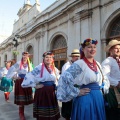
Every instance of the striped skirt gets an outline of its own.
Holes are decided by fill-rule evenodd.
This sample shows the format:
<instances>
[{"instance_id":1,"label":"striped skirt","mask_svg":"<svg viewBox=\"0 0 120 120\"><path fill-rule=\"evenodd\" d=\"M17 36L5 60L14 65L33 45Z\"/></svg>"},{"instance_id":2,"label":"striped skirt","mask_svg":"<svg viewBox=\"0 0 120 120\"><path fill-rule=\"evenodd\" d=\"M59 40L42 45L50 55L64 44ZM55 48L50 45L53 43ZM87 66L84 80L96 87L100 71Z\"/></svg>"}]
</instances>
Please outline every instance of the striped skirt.
<instances>
[{"instance_id":1,"label":"striped skirt","mask_svg":"<svg viewBox=\"0 0 120 120\"><path fill-rule=\"evenodd\" d=\"M32 90L32 88L31 87L27 88L22 88L21 85L23 81L23 77L22 79L19 79L15 81L15 92L14 90L15 98L14 103L18 105L28 105L33 103Z\"/></svg>"},{"instance_id":2,"label":"striped skirt","mask_svg":"<svg viewBox=\"0 0 120 120\"><path fill-rule=\"evenodd\" d=\"M83 96L77 97L73 100L72 112L71 119L72 120L106 120L105 109L104 105L104 101L102 93L100 90L100 88L97 83L93 83L92 85L92 83L83 87L88 88L92 89L91 90L89 94Z\"/></svg>"},{"instance_id":3,"label":"striped skirt","mask_svg":"<svg viewBox=\"0 0 120 120\"><path fill-rule=\"evenodd\" d=\"M47 85L43 83L40 84L44 84L44 87L39 89L36 89L34 98L33 111L33 116L38 120L57 120L61 117L60 116L59 108L57 100L55 93L55 86L50 84L52 83L50 82L46 82L48 83Z\"/></svg>"},{"instance_id":4,"label":"striped skirt","mask_svg":"<svg viewBox=\"0 0 120 120\"><path fill-rule=\"evenodd\" d=\"M11 92L13 89L13 83L12 79L9 79L5 77L4 76L1 80L0 90L6 92Z\"/></svg>"}]
</instances>

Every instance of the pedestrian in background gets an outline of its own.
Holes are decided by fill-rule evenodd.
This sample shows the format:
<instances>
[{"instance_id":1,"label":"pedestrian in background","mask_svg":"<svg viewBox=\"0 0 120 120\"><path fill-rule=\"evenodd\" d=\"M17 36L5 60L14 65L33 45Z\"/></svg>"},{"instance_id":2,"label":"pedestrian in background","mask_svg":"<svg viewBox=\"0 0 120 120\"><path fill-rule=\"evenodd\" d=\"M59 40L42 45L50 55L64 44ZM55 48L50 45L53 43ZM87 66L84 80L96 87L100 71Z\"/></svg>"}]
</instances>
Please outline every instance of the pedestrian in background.
<instances>
[{"instance_id":1,"label":"pedestrian in background","mask_svg":"<svg viewBox=\"0 0 120 120\"><path fill-rule=\"evenodd\" d=\"M22 89L21 84L26 74L27 73L31 71L32 69L32 67L29 60L29 54L28 52L24 52L22 53L22 57L21 61L16 62L8 71L7 75L6 76L7 78L11 78L16 79L15 83L14 96L14 103L17 105L19 105L19 112L20 120L25 120L24 111L24 106L27 105L32 104L33 102L32 92L32 88L31 87L27 88L23 88Z\"/></svg>"},{"instance_id":2,"label":"pedestrian in background","mask_svg":"<svg viewBox=\"0 0 120 120\"><path fill-rule=\"evenodd\" d=\"M106 120L105 110L104 103L103 95L100 89L101 85L103 89L104 92L108 92L109 86L109 82L107 78L108 77L103 76L100 64L94 59L94 57L96 53L96 46L98 42L97 40L94 40L90 38L85 40L81 44L80 52L81 58L82 59L78 60L71 65L61 76L58 81L57 96L58 100L65 102L69 101L72 99L73 99L73 103L71 116L71 120ZM104 85L103 87L102 84L102 83L104 79Z\"/></svg>"},{"instance_id":3,"label":"pedestrian in background","mask_svg":"<svg viewBox=\"0 0 120 120\"><path fill-rule=\"evenodd\" d=\"M118 102L120 102L120 101L117 101L115 93L115 90L119 91L118 92L118 96L120 93L119 94L120 88L120 41L114 39L112 40L108 43L108 44L105 49L108 54L109 52L109 55L102 63L103 72L108 78L110 82L110 84L109 93L105 95L106 102L108 102L108 106L106 106L106 110L107 120L120 120L120 108L118 108Z\"/></svg>"},{"instance_id":4,"label":"pedestrian in background","mask_svg":"<svg viewBox=\"0 0 120 120\"><path fill-rule=\"evenodd\" d=\"M8 79L7 80L6 75L9 69L12 65L12 61L11 60L9 61L5 61L5 67L1 69L0 74L1 83L0 88L1 91L4 91L5 101L8 102L9 102L9 97L10 93L13 89L13 80L12 79Z\"/></svg>"},{"instance_id":5,"label":"pedestrian in background","mask_svg":"<svg viewBox=\"0 0 120 120\"><path fill-rule=\"evenodd\" d=\"M71 55L68 56L71 57L71 60L69 60L64 64L62 68L62 73L61 71L62 75L71 65L73 63L79 59L80 55L80 53L78 49L74 49L71 54ZM70 120L72 107L72 100L71 100L67 102L62 102L62 106L61 111L62 116L67 120Z\"/></svg>"},{"instance_id":6,"label":"pedestrian in background","mask_svg":"<svg viewBox=\"0 0 120 120\"><path fill-rule=\"evenodd\" d=\"M54 65L54 56L52 52L50 51L43 53L43 63L42 63L35 67L33 71L29 73L27 73L25 77L23 83L22 81L22 86L23 88L30 87L34 87L36 88L35 92L34 101L33 112L33 116L38 120L58 120L60 117L60 115L58 103L55 92L57 83L57 80L59 76L59 71Z\"/></svg>"}]
</instances>

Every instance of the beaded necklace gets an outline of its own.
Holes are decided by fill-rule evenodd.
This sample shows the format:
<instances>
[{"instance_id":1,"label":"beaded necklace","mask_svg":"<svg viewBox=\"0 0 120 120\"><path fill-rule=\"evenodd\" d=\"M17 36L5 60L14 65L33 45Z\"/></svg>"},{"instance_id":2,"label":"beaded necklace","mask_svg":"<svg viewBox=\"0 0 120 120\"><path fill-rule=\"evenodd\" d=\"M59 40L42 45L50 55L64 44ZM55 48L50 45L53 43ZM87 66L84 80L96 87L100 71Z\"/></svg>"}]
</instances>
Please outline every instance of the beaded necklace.
<instances>
[{"instance_id":1,"label":"beaded necklace","mask_svg":"<svg viewBox=\"0 0 120 120\"><path fill-rule=\"evenodd\" d=\"M96 61L93 59L93 63L89 62L85 56L83 59L90 69L92 70L97 74L98 73Z\"/></svg>"}]
</instances>

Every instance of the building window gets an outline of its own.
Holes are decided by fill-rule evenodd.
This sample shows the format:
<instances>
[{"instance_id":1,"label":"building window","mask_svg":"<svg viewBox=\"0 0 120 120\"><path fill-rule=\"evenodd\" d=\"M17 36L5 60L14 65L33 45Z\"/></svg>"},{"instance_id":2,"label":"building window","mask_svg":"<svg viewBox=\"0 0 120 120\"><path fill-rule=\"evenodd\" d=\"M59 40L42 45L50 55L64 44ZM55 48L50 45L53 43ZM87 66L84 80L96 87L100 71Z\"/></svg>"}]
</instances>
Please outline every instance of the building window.
<instances>
[{"instance_id":1,"label":"building window","mask_svg":"<svg viewBox=\"0 0 120 120\"><path fill-rule=\"evenodd\" d=\"M111 28L110 33L109 37L115 37L120 36L120 16L113 24L111 27L112 29Z\"/></svg>"},{"instance_id":2,"label":"building window","mask_svg":"<svg viewBox=\"0 0 120 120\"><path fill-rule=\"evenodd\" d=\"M53 44L52 49L58 49L67 47L67 45L66 41L64 37L60 35L61 36L56 36L53 41L52 46Z\"/></svg>"},{"instance_id":3,"label":"building window","mask_svg":"<svg viewBox=\"0 0 120 120\"><path fill-rule=\"evenodd\" d=\"M4 56L4 61L7 61L7 55Z\"/></svg>"},{"instance_id":4,"label":"building window","mask_svg":"<svg viewBox=\"0 0 120 120\"><path fill-rule=\"evenodd\" d=\"M28 51L30 55L30 62L31 60L33 64L33 48L30 44L27 49L27 53Z\"/></svg>"}]
</instances>

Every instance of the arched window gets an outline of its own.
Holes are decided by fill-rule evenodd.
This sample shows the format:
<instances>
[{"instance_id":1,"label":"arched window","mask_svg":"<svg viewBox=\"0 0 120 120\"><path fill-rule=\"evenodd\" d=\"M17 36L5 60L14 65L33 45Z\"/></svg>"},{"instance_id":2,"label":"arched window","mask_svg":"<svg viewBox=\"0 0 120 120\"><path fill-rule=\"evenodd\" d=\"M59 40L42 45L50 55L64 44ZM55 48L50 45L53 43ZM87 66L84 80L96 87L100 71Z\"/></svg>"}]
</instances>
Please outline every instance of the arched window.
<instances>
[{"instance_id":1,"label":"arched window","mask_svg":"<svg viewBox=\"0 0 120 120\"><path fill-rule=\"evenodd\" d=\"M63 48L67 47L67 44L65 38L61 35L59 35L55 37L52 43L52 49L56 49Z\"/></svg>"},{"instance_id":2,"label":"arched window","mask_svg":"<svg viewBox=\"0 0 120 120\"><path fill-rule=\"evenodd\" d=\"M51 51L52 49L55 55L54 57L55 65L60 71L62 67L66 61L67 57L67 46L66 39L61 35L57 35L59 36L56 36L53 40L51 44Z\"/></svg>"},{"instance_id":3,"label":"arched window","mask_svg":"<svg viewBox=\"0 0 120 120\"><path fill-rule=\"evenodd\" d=\"M7 61L7 55L4 56L4 61Z\"/></svg>"},{"instance_id":4,"label":"arched window","mask_svg":"<svg viewBox=\"0 0 120 120\"><path fill-rule=\"evenodd\" d=\"M27 53L28 51L30 55L30 59L33 63L33 48L30 44L27 48Z\"/></svg>"},{"instance_id":5,"label":"arched window","mask_svg":"<svg viewBox=\"0 0 120 120\"><path fill-rule=\"evenodd\" d=\"M109 38L120 38L120 17L118 17L113 23L110 28L111 28L109 34Z\"/></svg>"},{"instance_id":6,"label":"arched window","mask_svg":"<svg viewBox=\"0 0 120 120\"><path fill-rule=\"evenodd\" d=\"M30 52L28 53L33 54L33 48L30 44L27 48L27 52Z\"/></svg>"}]
</instances>

